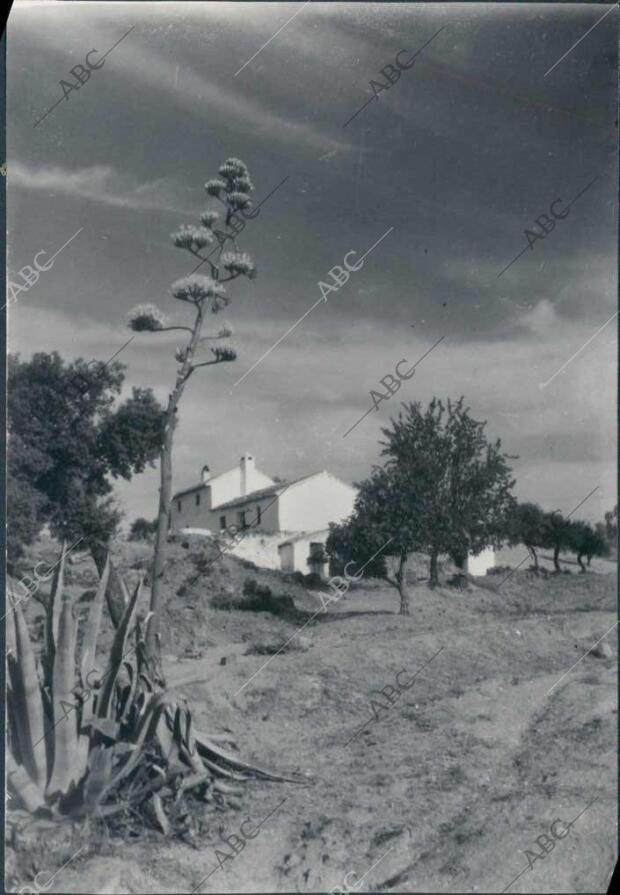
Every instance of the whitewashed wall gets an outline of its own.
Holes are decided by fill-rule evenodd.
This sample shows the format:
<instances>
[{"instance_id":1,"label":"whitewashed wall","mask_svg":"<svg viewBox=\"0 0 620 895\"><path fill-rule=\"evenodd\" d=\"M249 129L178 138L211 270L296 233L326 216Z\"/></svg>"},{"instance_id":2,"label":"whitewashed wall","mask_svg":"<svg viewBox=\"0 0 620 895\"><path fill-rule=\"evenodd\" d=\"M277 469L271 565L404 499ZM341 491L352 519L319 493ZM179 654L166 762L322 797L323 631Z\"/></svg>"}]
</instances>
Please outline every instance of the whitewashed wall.
<instances>
[{"instance_id":1,"label":"whitewashed wall","mask_svg":"<svg viewBox=\"0 0 620 895\"><path fill-rule=\"evenodd\" d=\"M324 529L329 528L329 523L342 521L352 513L357 491L353 487L337 479L325 471L317 475L291 486L280 498L279 522L283 530L300 532Z\"/></svg>"}]
</instances>

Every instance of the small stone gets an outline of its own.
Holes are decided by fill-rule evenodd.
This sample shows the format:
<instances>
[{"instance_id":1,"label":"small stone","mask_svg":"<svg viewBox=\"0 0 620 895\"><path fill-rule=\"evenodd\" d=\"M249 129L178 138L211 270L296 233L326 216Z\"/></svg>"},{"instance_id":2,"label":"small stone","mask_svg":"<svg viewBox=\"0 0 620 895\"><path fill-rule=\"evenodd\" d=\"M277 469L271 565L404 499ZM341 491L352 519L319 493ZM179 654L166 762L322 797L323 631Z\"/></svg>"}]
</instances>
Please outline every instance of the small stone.
<instances>
[{"instance_id":1,"label":"small stone","mask_svg":"<svg viewBox=\"0 0 620 895\"><path fill-rule=\"evenodd\" d=\"M606 640L602 640L601 642L594 647L591 651L591 655L597 658L612 658L612 650L609 644Z\"/></svg>"}]
</instances>

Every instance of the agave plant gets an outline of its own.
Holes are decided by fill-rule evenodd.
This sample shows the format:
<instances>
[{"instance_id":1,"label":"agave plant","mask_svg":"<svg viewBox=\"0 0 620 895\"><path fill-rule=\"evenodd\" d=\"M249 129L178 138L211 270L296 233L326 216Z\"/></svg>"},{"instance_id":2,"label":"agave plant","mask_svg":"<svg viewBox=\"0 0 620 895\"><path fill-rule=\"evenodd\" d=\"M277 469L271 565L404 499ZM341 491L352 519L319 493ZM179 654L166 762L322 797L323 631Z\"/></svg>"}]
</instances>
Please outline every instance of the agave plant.
<instances>
[{"instance_id":1,"label":"agave plant","mask_svg":"<svg viewBox=\"0 0 620 895\"><path fill-rule=\"evenodd\" d=\"M170 828L165 809L189 789L202 796L208 791L230 792L230 781L242 781L251 777L302 783L299 777L285 777L248 764L222 747L220 738L204 736L194 730L190 708L166 698L166 693L152 682L157 679L150 668L143 634L145 626L137 617L142 581L134 589L116 631L105 666L95 654L111 567L109 556L87 616L80 651L76 650L77 628L72 602L64 588L64 548L52 582L45 627L45 640L40 662L36 657L21 606L16 602L7 618L7 689L8 731L7 780L12 802L31 813L56 818L112 815L129 807L136 808L165 833Z\"/></svg>"}]
</instances>

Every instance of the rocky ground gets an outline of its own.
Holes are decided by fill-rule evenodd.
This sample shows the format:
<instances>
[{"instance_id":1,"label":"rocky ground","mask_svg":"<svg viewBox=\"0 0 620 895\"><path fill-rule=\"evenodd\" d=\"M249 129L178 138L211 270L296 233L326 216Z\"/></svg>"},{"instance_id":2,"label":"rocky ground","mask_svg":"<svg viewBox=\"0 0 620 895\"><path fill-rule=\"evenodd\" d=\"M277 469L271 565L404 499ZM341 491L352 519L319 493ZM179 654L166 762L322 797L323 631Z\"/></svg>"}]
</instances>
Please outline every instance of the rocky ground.
<instances>
[{"instance_id":1,"label":"rocky ground","mask_svg":"<svg viewBox=\"0 0 620 895\"><path fill-rule=\"evenodd\" d=\"M601 562L587 575L537 576L521 569L501 584L503 575L487 576L466 592L443 586L431 592L424 582L412 588L412 616L399 618L397 592L370 581L318 616L319 597L288 576L254 570L232 558L212 566L194 548L175 545L168 575L170 617L165 647L167 679L174 692L190 700L198 728L213 733L230 732L249 761L285 772L301 772L308 785L253 782L245 786L226 811L212 812L204 839L197 847L148 832L132 841L77 833L70 846L85 848L44 890L63 893L324 892L346 884L361 891L486 892L606 892L617 853L617 678L615 565ZM285 597L282 613L213 607L241 595L244 581L251 578ZM148 554L136 549L119 557L130 577L137 575ZM53 873L70 855L69 843L56 853L48 849L46 870ZM71 571L76 595L84 591L88 572ZM241 839L242 828L255 836Z\"/></svg>"}]
</instances>

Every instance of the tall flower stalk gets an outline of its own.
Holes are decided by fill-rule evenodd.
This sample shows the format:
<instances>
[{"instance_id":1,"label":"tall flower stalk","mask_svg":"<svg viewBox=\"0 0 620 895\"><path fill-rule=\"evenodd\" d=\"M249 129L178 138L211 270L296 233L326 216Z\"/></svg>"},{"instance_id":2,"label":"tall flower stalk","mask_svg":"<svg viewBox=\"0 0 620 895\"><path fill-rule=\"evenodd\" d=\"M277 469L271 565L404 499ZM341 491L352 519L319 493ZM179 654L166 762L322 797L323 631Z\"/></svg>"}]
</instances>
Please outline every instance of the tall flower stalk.
<instances>
[{"instance_id":1,"label":"tall flower stalk","mask_svg":"<svg viewBox=\"0 0 620 895\"><path fill-rule=\"evenodd\" d=\"M223 206L223 213L208 208L200 217L200 225L184 225L172 235L174 245L187 251L206 266L207 273L193 273L175 282L170 290L173 298L190 306L194 315L192 325L170 325L166 316L154 305L138 305L130 312L129 325L133 331L158 333L175 330L187 333L187 341L174 352L178 364L175 383L167 401L160 461L160 492L151 581L150 616L146 638L148 657L159 665L163 575L166 556L172 486L172 449L178 407L188 380L196 369L234 361L237 355L230 343L231 331L224 326L212 334L202 334L208 315L218 313L231 302L225 285L241 276L253 279L256 275L256 267L248 254L239 250L237 239L240 230L238 213L251 207L251 195L253 188L246 165L237 158L229 158L219 169L220 178L207 181L205 191ZM210 359L201 359L201 350L209 346L211 355ZM221 219L224 226L223 231L216 228Z\"/></svg>"}]
</instances>

